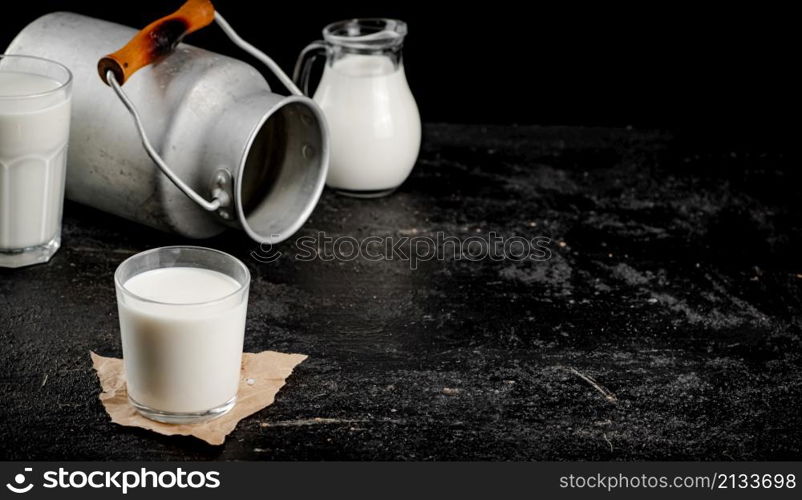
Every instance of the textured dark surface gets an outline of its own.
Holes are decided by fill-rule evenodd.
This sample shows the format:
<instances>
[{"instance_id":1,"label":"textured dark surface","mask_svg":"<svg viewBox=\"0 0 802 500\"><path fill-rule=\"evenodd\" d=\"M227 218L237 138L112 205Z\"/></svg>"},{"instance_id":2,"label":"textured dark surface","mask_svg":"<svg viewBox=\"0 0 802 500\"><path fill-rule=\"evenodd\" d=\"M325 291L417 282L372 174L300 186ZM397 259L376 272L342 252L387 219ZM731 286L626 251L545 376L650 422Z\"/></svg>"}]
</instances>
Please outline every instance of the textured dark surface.
<instances>
[{"instance_id":1,"label":"textured dark surface","mask_svg":"<svg viewBox=\"0 0 802 500\"><path fill-rule=\"evenodd\" d=\"M428 126L420 163L408 182L392 197L368 202L327 193L300 235L433 236L439 231L462 238L494 232L502 236L549 237L550 261L445 260L421 262L414 271L406 261L297 261L291 242L277 248L285 254L274 263L259 263L250 253L265 251L233 230L203 244L229 251L246 261L253 275L245 350L271 349L309 354L272 406L241 422L222 447L208 446L190 438L166 437L111 424L97 397L100 390L87 352L121 356L112 274L121 260L142 249L187 241L72 204L66 206L63 247L50 264L0 273L0 426L1 459L699 459L802 459L802 357L799 352L802 303L802 208L799 173L779 148L731 145L666 133L619 129L437 126Z\"/></svg>"}]
</instances>

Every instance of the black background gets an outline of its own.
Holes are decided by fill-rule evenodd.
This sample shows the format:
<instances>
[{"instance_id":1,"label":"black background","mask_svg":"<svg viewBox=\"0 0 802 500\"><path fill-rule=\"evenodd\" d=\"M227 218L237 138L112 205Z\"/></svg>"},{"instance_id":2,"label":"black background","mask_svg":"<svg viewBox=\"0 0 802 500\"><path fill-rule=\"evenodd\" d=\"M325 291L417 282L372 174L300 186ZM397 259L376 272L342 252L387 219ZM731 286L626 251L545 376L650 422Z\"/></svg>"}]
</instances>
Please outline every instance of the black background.
<instances>
[{"instance_id":1,"label":"black background","mask_svg":"<svg viewBox=\"0 0 802 500\"><path fill-rule=\"evenodd\" d=\"M120 356L112 274L123 258L143 249L187 242L73 203L66 208L64 246L50 264L0 273L0 393L0 459L461 460L798 460L802 455L801 372L802 249L802 168L787 152L794 144L750 150L749 140L797 139L788 125L800 87L789 76L798 67L797 15L753 6L708 12L674 3L667 7L528 3L528 11L511 3L458 4L257 2L219 1L216 6L243 35L290 69L297 53L329 21L352 16L397 16L410 22L406 66L425 121L635 126L635 130L526 128L437 125L426 127L420 165L394 196L371 201L350 199L325 192L303 234L342 238L443 232L464 241L472 234L545 235L554 238L554 259L548 263L449 260L425 262L414 272L405 260L297 263L288 255L276 264L259 264L250 253L259 249L241 232L230 231L202 244L227 251L247 262L253 274L245 349L309 353L270 409L241 423L224 447L210 447L188 438L164 438L110 424L98 401L97 378L89 367L88 350ZM28 21L45 12L63 8L140 27L178 6L174 1L111 2L5 0L16 9L0 17L5 43ZM192 35L188 42L240 57L216 28ZM671 128L667 134L638 130L645 127ZM614 404L595 383L617 395Z\"/></svg>"},{"instance_id":2,"label":"black background","mask_svg":"<svg viewBox=\"0 0 802 500\"><path fill-rule=\"evenodd\" d=\"M793 18L789 10L751 5L704 10L697 5L614 5L610 2L588 5L560 2L352 2L253 2L218 0L215 4L242 36L273 56L289 72L297 54L306 43L320 37L320 29L329 22L350 17L396 17L408 21L409 31L405 53L408 77L426 122L604 125L669 128L695 131L712 137L735 136L745 139L782 135L791 113L793 63L798 59L792 52ZM4 47L27 22L53 10L69 10L140 27L180 6L180 0L147 0L126 3L67 0L18 2L0 21L0 43ZM190 36L187 42L238 57L244 57L214 26Z\"/></svg>"}]
</instances>

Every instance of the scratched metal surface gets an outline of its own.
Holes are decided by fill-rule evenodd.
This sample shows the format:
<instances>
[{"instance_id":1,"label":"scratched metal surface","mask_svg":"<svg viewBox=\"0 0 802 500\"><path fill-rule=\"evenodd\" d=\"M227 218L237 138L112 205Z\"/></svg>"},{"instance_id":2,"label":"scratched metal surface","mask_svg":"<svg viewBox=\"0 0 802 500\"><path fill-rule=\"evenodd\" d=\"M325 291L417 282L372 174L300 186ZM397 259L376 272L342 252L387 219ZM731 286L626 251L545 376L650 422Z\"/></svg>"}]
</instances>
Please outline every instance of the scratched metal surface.
<instances>
[{"instance_id":1,"label":"scratched metal surface","mask_svg":"<svg viewBox=\"0 0 802 500\"><path fill-rule=\"evenodd\" d=\"M464 239L471 235L548 236L551 259L542 261L444 259L420 262L415 270L404 260L298 261L293 242L278 246L283 255L273 263L258 262L252 254L266 252L234 231L203 244L229 251L246 261L253 275L245 350L271 349L309 354L272 406L241 422L223 446L215 447L187 438L162 436L111 424L98 401L99 386L90 365L89 350L118 357L121 353L111 273L124 258L145 248L189 242L73 204L66 205L63 248L49 265L0 273L0 459L279 459L283 460L576 459L605 460L660 459L802 459L800 316L802 309L802 203L798 194L801 175L782 150L690 140L677 133L614 129L462 126L428 125L421 160L411 179L392 197L368 202L327 193L299 236L435 236L438 232Z\"/></svg>"}]
</instances>

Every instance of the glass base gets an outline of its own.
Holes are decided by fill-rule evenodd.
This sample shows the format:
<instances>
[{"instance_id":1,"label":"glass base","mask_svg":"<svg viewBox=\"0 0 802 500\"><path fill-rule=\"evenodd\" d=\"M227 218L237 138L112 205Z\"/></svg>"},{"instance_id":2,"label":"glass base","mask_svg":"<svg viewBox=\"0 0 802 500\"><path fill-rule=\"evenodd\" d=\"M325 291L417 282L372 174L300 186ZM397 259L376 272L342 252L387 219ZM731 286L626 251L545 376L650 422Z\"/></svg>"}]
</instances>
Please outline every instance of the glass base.
<instances>
[{"instance_id":1,"label":"glass base","mask_svg":"<svg viewBox=\"0 0 802 500\"><path fill-rule=\"evenodd\" d=\"M0 248L0 267L11 268L16 268L39 264L48 262L60 247L61 241L60 235L56 235L52 240L44 244L20 249L6 249Z\"/></svg>"},{"instance_id":2,"label":"glass base","mask_svg":"<svg viewBox=\"0 0 802 500\"><path fill-rule=\"evenodd\" d=\"M393 188L377 190L368 190L364 191L356 190L350 190L338 188L333 188L338 194L350 197L359 198L377 198L387 196L393 193L398 187L393 187Z\"/></svg>"},{"instance_id":3,"label":"glass base","mask_svg":"<svg viewBox=\"0 0 802 500\"><path fill-rule=\"evenodd\" d=\"M236 402L236 396L220 406L208 410L197 412L171 412L156 410L141 404L129 397L129 402L140 414L149 419L163 423L174 424L188 424L204 422L218 418L229 412L234 406Z\"/></svg>"}]
</instances>

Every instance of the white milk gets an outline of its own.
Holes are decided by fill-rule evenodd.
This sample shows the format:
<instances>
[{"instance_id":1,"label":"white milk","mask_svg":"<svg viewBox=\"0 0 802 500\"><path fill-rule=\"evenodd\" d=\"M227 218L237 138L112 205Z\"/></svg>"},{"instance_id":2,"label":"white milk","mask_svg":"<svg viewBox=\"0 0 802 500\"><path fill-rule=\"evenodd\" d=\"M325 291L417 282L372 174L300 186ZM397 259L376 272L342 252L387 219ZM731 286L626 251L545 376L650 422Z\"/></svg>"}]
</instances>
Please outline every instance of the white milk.
<instances>
[{"instance_id":1,"label":"white milk","mask_svg":"<svg viewBox=\"0 0 802 500\"><path fill-rule=\"evenodd\" d=\"M239 383L247 304L247 295L235 294L231 297L223 298L240 289L240 284L229 276L212 270L184 267L174 267L146 271L131 278L123 285L125 289L139 297L168 304L150 303L117 295L125 366L129 396L137 402L152 409L177 413L200 412L221 406L236 395ZM219 300L210 304L185 305Z\"/></svg>"},{"instance_id":2,"label":"white milk","mask_svg":"<svg viewBox=\"0 0 802 500\"><path fill-rule=\"evenodd\" d=\"M59 236L63 202L67 145L69 133L70 103L67 93L63 90L37 97L24 97L32 94L52 91L60 86L59 82L40 75L0 70L0 249L19 249L45 244Z\"/></svg>"},{"instance_id":3,"label":"white milk","mask_svg":"<svg viewBox=\"0 0 802 500\"><path fill-rule=\"evenodd\" d=\"M420 148L421 128L419 112L400 63L397 69L387 56L350 54L331 65L327 64L314 98L323 110L330 128L331 145L330 167L326 183L331 187L359 191L394 189L405 180L413 168Z\"/></svg>"}]
</instances>

